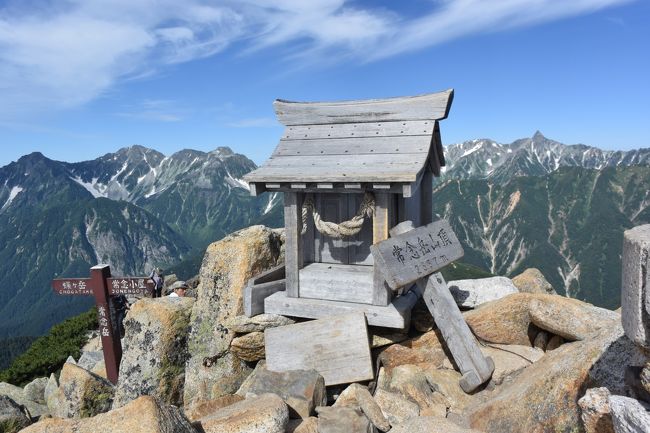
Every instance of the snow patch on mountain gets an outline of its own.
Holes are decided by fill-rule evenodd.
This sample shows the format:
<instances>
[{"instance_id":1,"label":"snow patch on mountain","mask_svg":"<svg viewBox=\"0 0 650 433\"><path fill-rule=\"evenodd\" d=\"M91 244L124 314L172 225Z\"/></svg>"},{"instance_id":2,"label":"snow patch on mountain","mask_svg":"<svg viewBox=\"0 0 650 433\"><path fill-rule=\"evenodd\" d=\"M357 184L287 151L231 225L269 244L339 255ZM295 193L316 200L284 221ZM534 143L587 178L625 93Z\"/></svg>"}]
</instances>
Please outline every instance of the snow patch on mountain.
<instances>
[{"instance_id":1,"label":"snow patch on mountain","mask_svg":"<svg viewBox=\"0 0 650 433\"><path fill-rule=\"evenodd\" d=\"M18 186L13 186L11 190L8 198L1 208L0 207L0 211L1 211L9 207L18 194L24 190L22 187Z\"/></svg>"}]
</instances>

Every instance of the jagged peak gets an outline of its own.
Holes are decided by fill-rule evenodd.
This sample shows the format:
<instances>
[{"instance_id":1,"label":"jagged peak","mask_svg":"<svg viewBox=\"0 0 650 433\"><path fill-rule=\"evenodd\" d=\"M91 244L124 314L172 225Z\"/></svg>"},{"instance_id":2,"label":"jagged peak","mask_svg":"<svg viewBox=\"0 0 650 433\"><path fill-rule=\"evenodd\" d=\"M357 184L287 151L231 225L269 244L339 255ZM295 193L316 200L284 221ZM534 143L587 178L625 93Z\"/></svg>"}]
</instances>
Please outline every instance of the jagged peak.
<instances>
[{"instance_id":1,"label":"jagged peak","mask_svg":"<svg viewBox=\"0 0 650 433\"><path fill-rule=\"evenodd\" d=\"M546 138L541 131L537 130L536 131L532 136L532 140L535 141L545 140Z\"/></svg>"}]
</instances>

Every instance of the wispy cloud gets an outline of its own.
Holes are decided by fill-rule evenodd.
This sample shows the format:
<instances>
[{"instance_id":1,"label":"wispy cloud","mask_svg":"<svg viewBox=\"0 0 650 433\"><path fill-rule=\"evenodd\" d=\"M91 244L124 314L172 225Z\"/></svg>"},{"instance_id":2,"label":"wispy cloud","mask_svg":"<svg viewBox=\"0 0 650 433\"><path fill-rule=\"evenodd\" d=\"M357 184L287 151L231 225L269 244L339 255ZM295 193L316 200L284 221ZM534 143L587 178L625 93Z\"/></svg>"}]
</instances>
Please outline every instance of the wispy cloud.
<instances>
[{"instance_id":1,"label":"wispy cloud","mask_svg":"<svg viewBox=\"0 0 650 433\"><path fill-rule=\"evenodd\" d=\"M226 0L42 0L29 1L9 0L0 9L0 118L37 109L51 110L81 105L105 93L122 80L154 74L170 65L212 56L237 43L243 54L269 47L280 47L285 56L313 63L314 59L372 61L446 42L463 36L531 25L592 12L630 0L439 0L423 4L426 9L416 18L401 16L398 11L345 0Z\"/></svg>"},{"instance_id":2,"label":"wispy cloud","mask_svg":"<svg viewBox=\"0 0 650 433\"><path fill-rule=\"evenodd\" d=\"M261 128L276 127L280 126L276 119L271 118L267 117L261 117L259 118L248 118L240 119L235 121L227 122L225 126L236 128Z\"/></svg>"},{"instance_id":3,"label":"wispy cloud","mask_svg":"<svg viewBox=\"0 0 650 433\"><path fill-rule=\"evenodd\" d=\"M145 100L136 105L127 107L122 111L114 113L116 116L133 119L140 120L164 122L177 122L183 120L184 116L182 113L184 110L180 109L174 101L166 100L153 100Z\"/></svg>"}]
</instances>

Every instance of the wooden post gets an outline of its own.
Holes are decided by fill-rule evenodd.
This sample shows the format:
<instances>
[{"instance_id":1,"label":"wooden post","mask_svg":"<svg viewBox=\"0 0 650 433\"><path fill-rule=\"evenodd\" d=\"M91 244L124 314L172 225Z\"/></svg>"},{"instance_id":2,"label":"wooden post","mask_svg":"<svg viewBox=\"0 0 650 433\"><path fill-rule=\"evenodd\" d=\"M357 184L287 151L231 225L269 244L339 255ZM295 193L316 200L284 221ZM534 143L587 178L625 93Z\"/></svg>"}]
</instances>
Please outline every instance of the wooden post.
<instances>
[{"instance_id":1,"label":"wooden post","mask_svg":"<svg viewBox=\"0 0 650 433\"><path fill-rule=\"evenodd\" d=\"M390 226L389 214L390 194L383 192L375 192L375 206L373 220L373 244L388 239ZM387 306L390 302L392 297L392 291L385 281L384 276L375 263L373 271L373 305Z\"/></svg>"},{"instance_id":2,"label":"wooden post","mask_svg":"<svg viewBox=\"0 0 650 433\"><path fill-rule=\"evenodd\" d=\"M302 205L304 194L296 192L284 192L284 199L285 239L285 256L286 278L286 295L289 297L299 297L299 272L303 265L303 256L301 235L302 225Z\"/></svg>"},{"instance_id":3,"label":"wooden post","mask_svg":"<svg viewBox=\"0 0 650 433\"><path fill-rule=\"evenodd\" d=\"M433 184L433 173L426 167L422 178L420 187L421 207L421 225L426 225L433 222L432 196Z\"/></svg>"},{"instance_id":4,"label":"wooden post","mask_svg":"<svg viewBox=\"0 0 650 433\"><path fill-rule=\"evenodd\" d=\"M99 328L108 380L117 385L119 368L122 355L122 348L119 334L115 335L109 308L109 289L107 279L111 277L110 268L108 265L98 265L91 268L90 272L91 284L96 303L99 324Z\"/></svg>"}]
</instances>

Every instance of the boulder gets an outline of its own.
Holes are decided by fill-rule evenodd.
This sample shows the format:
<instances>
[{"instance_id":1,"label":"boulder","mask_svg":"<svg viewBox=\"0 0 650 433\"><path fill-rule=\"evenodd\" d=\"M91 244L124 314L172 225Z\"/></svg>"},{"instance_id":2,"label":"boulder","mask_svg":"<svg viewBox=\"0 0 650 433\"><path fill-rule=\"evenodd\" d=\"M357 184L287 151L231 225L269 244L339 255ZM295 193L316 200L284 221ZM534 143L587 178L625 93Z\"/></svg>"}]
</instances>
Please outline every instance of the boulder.
<instances>
[{"instance_id":1,"label":"boulder","mask_svg":"<svg viewBox=\"0 0 650 433\"><path fill-rule=\"evenodd\" d=\"M54 373L52 373L48 379L48 381L44 390L44 395L45 405L49 401L51 396L52 396L57 392L59 384L57 379Z\"/></svg>"},{"instance_id":2,"label":"boulder","mask_svg":"<svg viewBox=\"0 0 650 433\"><path fill-rule=\"evenodd\" d=\"M236 357L244 361L254 362L265 358L265 348L264 333L256 331L235 338L231 341L230 350Z\"/></svg>"},{"instance_id":3,"label":"boulder","mask_svg":"<svg viewBox=\"0 0 650 433\"><path fill-rule=\"evenodd\" d=\"M402 344L394 344L382 350L378 357L378 362L385 368L387 373L391 372L393 368L402 365L411 364L432 363L440 366L446 358L446 356L442 346L433 347L419 346L416 348L409 347L413 343L409 341Z\"/></svg>"},{"instance_id":4,"label":"boulder","mask_svg":"<svg viewBox=\"0 0 650 433\"><path fill-rule=\"evenodd\" d=\"M359 410L348 407L320 407L318 410L318 433L372 433L372 425L368 419Z\"/></svg>"},{"instance_id":5,"label":"boulder","mask_svg":"<svg viewBox=\"0 0 650 433\"><path fill-rule=\"evenodd\" d=\"M502 387L490 400L474 407L468 414L472 427L487 432L513 432L580 431L582 427L580 416L581 412L577 402L582 395L584 389L592 387L607 387L613 393L625 393L625 369L627 365L639 363L644 357L642 352L624 336L621 326L614 324L612 329L596 334L584 340L568 343L551 352L547 352L541 359L525 369L507 386Z\"/></svg>"},{"instance_id":6,"label":"boulder","mask_svg":"<svg viewBox=\"0 0 650 433\"><path fill-rule=\"evenodd\" d=\"M48 410L47 406L32 401L26 397L24 389L8 383L0 382L0 396L7 396L20 406L24 406L28 410L29 414L32 418L36 418L49 411Z\"/></svg>"},{"instance_id":7,"label":"boulder","mask_svg":"<svg viewBox=\"0 0 650 433\"><path fill-rule=\"evenodd\" d=\"M378 348L390 345L401 342L408 339L408 334L401 332L396 332L393 330L386 331L384 330L379 330L372 328L374 329L369 329L371 345L372 349Z\"/></svg>"},{"instance_id":8,"label":"boulder","mask_svg":"<svg viewBox=\"0 0 650 433\"><path fill-rule=\"evenodd\" d=\"M540 331L536 336L533 343L533 347L545 351L549 341L550 337L549 333L545 331Z\"/></svg>"},{"instance_id":9,"label":"boulder","mask_svg":"<svg viewBox=\"0 0 650 433\"><path fill-rule=\"evenodd\" d=\"M610 394L606 387L588 389L583 397L578 400L578 404L581 410L581 418L586 433L614 433L614 429L609 404L609 400Z\"/></svg>"},{"instance_id":10,"label":"boulder","mask_svg":"<svg viewBox=\"0 0 650 433\"><path fill-rule=\"evenodd\" d=\"M557 335L553 335L549 340L547 345L546 347L546 351L549 352L554 350L561 346L561 345L565 343L565 341L561 336Z\"/></svg>"},{"instance_id":11,"label":"boulder","mask_svg":"<svg viewBox=\"0 0 650 433\"><path fill-rule=\"evenodd\" d=\"M323 376L314 370L297 370L282 372L274 372L263 367L255 369L236 394L244 396L250 393L258 395L268 393L272 393L281 397L289 407L289 413L292 418L307 418L312 415L316 406L322 406L326 404L327 398Z\"/></svg>"},{"instance_id":12,"label":"boulder","mask_svg":"<svg viewBox=\"0 0 650 433\"><path fill-rule=\"evenodd\" d=\"M446 419L441 417L422 416L420 417L411 418L402 424L392 429L390 433L413 433L417 432L438 433L482 433L475 430L467 429L459 426Z\"/></svg>"},{"instance_id":13,"label":"boulder","mask_svg":"<svg viewBox=\"0 0 650 433\"><path fill-rule=\"evenodd\" d=\"M646 271L650 268L650 224L645 225L638 226L624 232L622 260L621 317L626 335L637 344L650 349L650 272Z\"/></svg>"},{"instance_id":14,"label":"boulder","mask_svg":"<svg viewBox=\"0 0 650 433\"><path fill-rule=\"evenodd\" d=\"M20 405L10 398L0 394L0 432L7 433L16 433L27 426L32 423L29 418Z\"/></svg>"},{"instance_id":15,"label":"boulder","mask_svg":"<svg viewBox=\"0 0 650 433\"><path fill-rule=\"evenodd\" d=\"M101 338L99 334L98 330L91 330L86 332L86 341L85 345L81 349L82 354L85 352L91 352L102 351L102 347Z\"/></svg>"},{"instance_id":16,"label":"boulder","mask_svg":"<svg viewBox=\"0 0 650 433\"><path fill-rule=\"evenodd\" d=\"M156 398L149 396L142 396L120 408L91 418L77 419L70 419L48 418L30 426L20 433L95 433L99 432L122 433L196 433L196 431L178 408L170 405L166 405Z\"/></svg>"},{"instance_id":17,"label":"boulder","mask_svg":"<svg viewBox=\"0 0 650 433\"><path fill-rule=\"evenodd\" d=\"M225 325L230 331L237 333L264 332L264 329L288 325L296 323L294 320L284 316L273 314L261 314L251 317L243 315L236 316L228 319Z\"/></svg>"},{"instance_id":18,"label":"boulder","mask_svg":"<svg viewBox=\"0 0 650 433\"><path fill-rule=\"evenodd\" d=\"M287 427L287 433L318 433L318 418L314 417L309 417L305 419L290 420L289 424Z\"/></svg>"},{"instance_id":19,"label":"boulder","mask_svg":"<svg viewBox=\"0 0 650 433\"><path fill-rule=\"evenodd\" d=\"M550 295L542 295L529 302L529 314L532 323L541 329L562 337L568 341L582 340L595 333L599 333L603 328L610 328L612 323L620 322L620 315L610 310L596 307L578 300Z\"/></svg>"},{"instance_id":20,"label":"boulder","mask_svg":"<svg viewBox=\"0 0 650 433\"><path fill-rule=\"evenodd\" d=\"M396 393L386 391L382 389L377 389L375 393L374 398L381 410L383 414L389 422L392 427L403 423L410 418L419 416L419 409L418 405Z\"/></svg>"},{"instance_id":21,"label":"boulder","mask_svg":"<svg viewBox=\"0 0 650 433\"><path fill-rule=\"evenodd\" d=\"M615 433L650 433L650 413L647 408L643 406L640 402L634 399L626 397L613 395L609 397L609 402Z\"/></svg>"},{"instance_id":22,"label":"boulder","mask_svg":"<svg viewBox=\"0 0 650 433\"><path fill-rule=\"evenodd\" d=\"M277 265L281 252L281 241L279 233L262 226L253 226L232 234L208 247L200 271L200 281L197 291L197 300L192 310L189 343L190 359L187 364L185 382L185 396L184 403L187 407L199 401L215 399L220 396L235 393L252 369L245 362L234 356L229 350L234 334L224 325L229 319L243 314L243 289L250 278L267 269Z\"/></svg>"},{"instance_id":23,"label":"boulder","mask_svg":"<svg viewBox=\"0 0 650 433\"><path fill-rule=\"evenodd\" d=\"M506 378L511 377L532 364L544 356L544 352L539 349L535 349L527 346L505 345L495 345L493 346L481 347L482 355L491 357L495 365L495 369L492 375L492 382L496 385L500 385ZM523 356L524 351L519 349L527 349L531 352ZM508 349L512 346L512 350Z\"/></svg>"},{"instance_id":24,"label":"boulder","mask_svg":"<svg viewBox=\"0 0 650 433\"><path fill-rule=\"evenodd\" d=\"M516 293L483 305L476 309L464 313L465 320L475 335L480 339L492 343L526 345L531 346L539 330L530 320L528 304L536 295L525 293Z\"/></svg>"},{"instance_id":25,"label":"boulder","mask_svg":"<svg viewBox=\"0 0 650 433\"><path fill-rule=\"evenodd\" d=\"M244 400L244 396L236 395L225 395L212 400L205 401L195 405L189 410L185 412L185 414L189 420L193 422L199 420L199 419L217 411L218 410L238 402Z\"/></svg>"},{"instance_id":26,"label":"boulder","mask_svg":"<svg viewBox=\"0 0 650 433\"><path fill-rule=\"evenodd\" d=\"M99 350L100 351L89 351L83 352L77 363L79 366L89 371L93 371L97 365L99 363L104 361L103 351Z\"/></svg>"},{"instance_id":27,"label":"boulder","mask_svg":"<svg viewBox=\"0 0 650 433\"><path fill-rule=\"evenodd\" d=\"M519 292L526 293L550 294L555 295L557 294L553 287L546 279L539 269L535 268L529 268L512 279L512 283L516 286Z\"/></svg>"},{"instance_id":28,"label":"boulder","mask_svg":"<svg viewBox=\"0 0 650 433\"><path fill-rule=\"evenodd\" d=\"M433 392L434 398L434 402L443 405L442 411L433 412L433 414L437 414L444 417L447 412L462 412L468 407L473 404L474 397L464 392L459 384L461 378L461 374L454 370L437 369L432 366L424 370L425 376ZM425 412L423 412L421 407L421 415L430 416Z\"/></svg>"},{"instance_id":29,"label":"boulder","mask_svg":"<svg viewBox=\"0 0 650 433\"><path fill-rule=\"evenodd\" d=\"M87 418L110 410L114 394L114 386L106 380L74 364L64 363L59 379L59 386L56 392L52 394L48 400L48 407L52 415L61 418Z\"/></svg>"},{"instance_id":30,"label":"boulder","mask_svg":"<svg viewBox=\"0 0 650 433\"><path fill-rule=\"evenodd\" d=\"M650 394L650 362L647 362L643 368L640 375L639 380L640 380L640 384L647 393Z\"/></svg>"},{"instance_id":31,"label":"boulder","mask_svg":"<svg viewBox=\"0 0 650 433\"><path fill-rule=\"evenodd\" d=\"M601 333L604 329L609 329L616 323L620 321L620 317L617 313L590 305L581 301L553 295L522 293L517 293L483 305L477 309L466 312L464 316L469 326L478 338L491 343L524 345L532 346L540 330L567 337L571 340L578 340Z\"/></svg>"},{"instance_id":32,"label":"boulder","mask_svg":"<svg viewBox=\"0 0 650 433\"><path fill-rule=\"evenodd\" d=\"M288 407L280 397L274 394L263 394L246 399L223 408L203 417L199 421L205 433L284 433L289 420L289 414Z\"/></svg>"},{"instance_id":33,"label":"boulder","mask_svg":"<svg viewBox=\"0 0 650 433\"><path fill-rule=\"evenodd\" d=\"M120 372L112 408L120 407L142 395L150 395L160 398L163 402L176 405L182 405L185 364L189 356L187 349L190 313L194 302L193 298L144 298L133 304L124 322L125 334L123 341L123 355L120 366Z\"/></svg>"},{"instance_id":34,"label":"boulder","mask_svg":"<svg viewBox=\"0 0 650 433\"><path fill-rule=\"evenodd\" d=\"M40 378L36 378L31 382L24 386L24 390L25 398L31 401L35 402L39 404L46 404L45 395L45 389L48 383L48 378L44 377Z\"/></svg>"},{"instance_id":35,"label":"boulder","mask_svg":"<svg viewBox=\"0 0 650 433\"><path fill-rule=\"evenodd\" d=\"M519 292L517 288L509 278L496 276L495 277L449 281L447 284L452 295L458 306L466 309L475 308L482 304L499 299L511 294Z\"/></svg>"},{"instance_id":36,"label":"boulder","mask_svg":"<svg viewBox=\"0 0 650 433\"><path fill-rule=\"evenodd\" d=\"M376 428L384 432L390 430L391 425L384 415L381 409L370 393L367 388L357 383L353 383L344 390L336 401L333 407L346 407L361 410Z\"/></svg>"}]
</instances>

